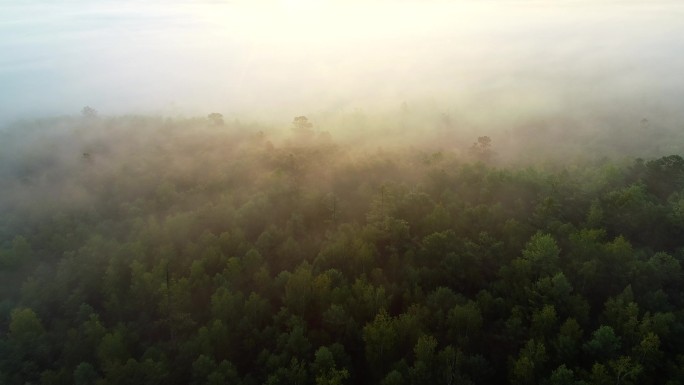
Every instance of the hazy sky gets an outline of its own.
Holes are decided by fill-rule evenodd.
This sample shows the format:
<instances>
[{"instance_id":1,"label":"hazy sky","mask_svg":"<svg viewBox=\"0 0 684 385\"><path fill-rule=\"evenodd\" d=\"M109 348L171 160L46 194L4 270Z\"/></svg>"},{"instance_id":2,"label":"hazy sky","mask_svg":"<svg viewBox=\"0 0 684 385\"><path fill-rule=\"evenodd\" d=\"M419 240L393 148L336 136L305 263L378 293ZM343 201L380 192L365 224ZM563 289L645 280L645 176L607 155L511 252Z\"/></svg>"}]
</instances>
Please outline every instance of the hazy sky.
<instances>
[{"instance_id":1,"label":"hazy sky","mask_svg":"<svg viewBox=\"0 0 684 385\"><path fill-rule=\"evenodd\" d=\"M678 1L363 1L302 0L185 2L163 1L51 1L3 0L0 4L0 121L33 115L74 114L87 104L107 115L123 113L202 114L217 110L227 115L275 118L328 111L395 108L403 101L427 101L447 110L470 111L475 114L558 112L596 108L607 113L640 109L639 114L666 113L680 108L684 90L684 5Z\"/></svg>"}]
</instances>

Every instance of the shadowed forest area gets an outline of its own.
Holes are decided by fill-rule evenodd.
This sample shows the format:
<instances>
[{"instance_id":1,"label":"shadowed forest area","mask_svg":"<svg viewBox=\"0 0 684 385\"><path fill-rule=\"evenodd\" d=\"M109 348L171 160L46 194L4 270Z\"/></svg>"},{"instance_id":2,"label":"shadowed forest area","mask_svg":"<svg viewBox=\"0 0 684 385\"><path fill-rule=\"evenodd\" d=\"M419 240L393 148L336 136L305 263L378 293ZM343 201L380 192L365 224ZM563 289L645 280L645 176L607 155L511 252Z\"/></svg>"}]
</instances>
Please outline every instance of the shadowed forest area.
<instances>
[{"instance_id":1,"label":"shadowed forest area","mask_svg":"<svg viewBox=\"0 0 684 385\"><path fill-rule=\"evenodd\" d=\"M444 115L414 116L405 108L383 126L374 125L375 118L356 114L341 118L331 130L301 115L284 127L239 122L215 113L206 118L102 117L84 108L83 115L13 123L0 134L0 384L386 384L684 384L684 247L684 165L681 130L637 120L634 128L583 131L567 121L533 123L495 132L460 129L457 119Z\"/></svg>"}]
</instances>

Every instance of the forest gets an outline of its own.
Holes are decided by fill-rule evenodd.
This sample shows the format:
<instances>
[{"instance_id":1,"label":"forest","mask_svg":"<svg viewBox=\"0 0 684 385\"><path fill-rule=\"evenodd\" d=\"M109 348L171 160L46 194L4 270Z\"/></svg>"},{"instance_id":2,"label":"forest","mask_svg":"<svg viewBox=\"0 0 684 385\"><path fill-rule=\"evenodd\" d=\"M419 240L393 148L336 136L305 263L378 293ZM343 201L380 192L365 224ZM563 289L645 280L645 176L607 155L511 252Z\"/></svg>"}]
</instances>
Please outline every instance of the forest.
<instances>
[{"instance_id":1,"label":"forest","mask_svg":"<svg viewBox=\"0 0 684 385\"><path fill-rule=\"evenodd\" d=\"M684 164L681 132L643 121L634 129L570 132L568 122L547 122L506 132L456 131L448 116L406 119L376 131L329 129L302 115L283 127L229 119L216 112L207 117L99 116L94 109L84 109L82 115L19 121L0 130L0 384L238 384L242 385L441 384L519 384L572 385L684 384ZM397 139L396 132L414 132L415 137ZM437 126L432 134L410 126Z\"/></svg>"}]
</instances>

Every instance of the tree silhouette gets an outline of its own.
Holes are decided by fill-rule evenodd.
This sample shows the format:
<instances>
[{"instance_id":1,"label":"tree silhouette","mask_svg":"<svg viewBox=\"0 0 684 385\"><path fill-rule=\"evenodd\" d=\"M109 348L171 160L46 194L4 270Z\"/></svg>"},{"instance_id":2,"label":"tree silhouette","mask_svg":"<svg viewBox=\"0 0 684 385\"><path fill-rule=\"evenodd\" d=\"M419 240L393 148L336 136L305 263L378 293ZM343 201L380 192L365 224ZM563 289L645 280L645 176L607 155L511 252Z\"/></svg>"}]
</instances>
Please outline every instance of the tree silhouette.
<instances>
[{"instance_id":1,"label":"tree silhouette","mask_svg":"<svg viewBox=\"0 0 684 385\"><path fill-rule=\"evenodd\" d=\"M219 113L213 112L214 113L210 113L207 117L213 126L220 126L224 124L223 115Z\"/></svg>"},{"instance_id":2,"label":"tree silhouette","mask_svg":"<svg viewBox=\"0 0 684 385\"><path fill-rule=\"evenodd\" d=\"M293 125L292 129L296 134L305 135L309 135L313 133L313 125L306 116L298 116L293 119L292 125Z\"/></svg>"},{"instance_id":3,"label":"tree silhouette","mask_svg":"<svg viewBox=\"0 0 684 385\"><path fill-rule=\"evenodd\" d=\"M86 106L82 108L81 113L84 117L88 118L92 118L97 117L98 113L95 109L89 106Z\"/></svg>"},{"instance_id":4,"label":"tree silhouette","mask_svg":"<svg viewBox=\"0 0 684 385\"><path fill-rule=\"evenodd\" d=\"M486 162L490 161L493 156L493 152L491 149L491 138L488 136L481 136L477 138L477 142L472 144L471 149L471 153L477 158L482 161Z\"/></svg>"}]
</instances>

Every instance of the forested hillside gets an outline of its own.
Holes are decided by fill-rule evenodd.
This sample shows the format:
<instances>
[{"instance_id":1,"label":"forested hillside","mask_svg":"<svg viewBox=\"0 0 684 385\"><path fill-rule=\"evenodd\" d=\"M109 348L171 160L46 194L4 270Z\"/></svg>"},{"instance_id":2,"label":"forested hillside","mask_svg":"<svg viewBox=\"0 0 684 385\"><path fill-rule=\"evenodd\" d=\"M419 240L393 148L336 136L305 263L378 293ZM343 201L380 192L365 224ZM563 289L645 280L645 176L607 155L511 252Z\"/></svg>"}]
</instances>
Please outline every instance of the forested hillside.
<instances>
[{"instance_id":1,"label":"forested hillside","mask_svg":"<svg viewBox=\"0 0 684 385\"><path fill-rule=\"evenodd\" d=\"M91 115L16 124L0 134L0 384L386 384L684 384L684 158L666 153L646 159L600 159L600 153L532 163L501 162L501 143L483 133L457 145L438 140L382 148L362 145L363 140L339 141L299 117L283 132L253 124L225 122L217 115L195 119L132 117L101 118ZM607 153L612 138L608 135L596 139Z\"/></svg>"}]
</instances>

